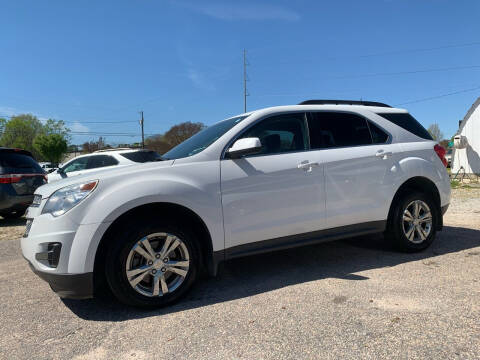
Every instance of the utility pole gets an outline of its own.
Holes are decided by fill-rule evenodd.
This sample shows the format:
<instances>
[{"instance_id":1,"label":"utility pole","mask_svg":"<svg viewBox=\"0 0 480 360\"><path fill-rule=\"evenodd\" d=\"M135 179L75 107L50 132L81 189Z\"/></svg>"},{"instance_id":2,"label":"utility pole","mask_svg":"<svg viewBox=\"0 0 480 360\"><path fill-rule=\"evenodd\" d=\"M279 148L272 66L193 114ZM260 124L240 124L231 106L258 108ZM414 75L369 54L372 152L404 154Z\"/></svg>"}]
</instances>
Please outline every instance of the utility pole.
<instances>
[{"instance_id":1,"label":"utility pole","mask_svg":"<svg viewBox=\"0 0 480 360\"><path fill-rule=\"evenodd\" d=\"M143 111L140 111L141 117L140 123L141 127L142 137L142 150L145 146L144 141L144 116Z\"/></svg>"},{"instance_id":2,"label":"utility pole","mask_svg":"<svg viewBox=\"0 0 480 360\"><path fill-rule=\"evenodd\" d=\"M244 48L243 53L243 85L244 105L244 112L247 112L247 96L249 95L247 91L247 80L248 82L247 73L247 64L248 66L246 55L246 51Z\"/></svg>"}]
</instances>

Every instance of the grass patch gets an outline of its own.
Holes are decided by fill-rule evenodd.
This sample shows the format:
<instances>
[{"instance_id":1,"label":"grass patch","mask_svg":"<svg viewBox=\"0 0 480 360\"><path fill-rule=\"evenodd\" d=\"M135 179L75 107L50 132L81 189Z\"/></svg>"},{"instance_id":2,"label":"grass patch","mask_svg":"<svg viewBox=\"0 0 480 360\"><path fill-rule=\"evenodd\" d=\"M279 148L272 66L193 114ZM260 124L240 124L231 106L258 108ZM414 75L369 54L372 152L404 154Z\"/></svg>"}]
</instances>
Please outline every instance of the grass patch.
<instances>
[{"instance_id":1,"label":"grass patch","mask_svg":"<svg viewBox=\"0 0 480 360\"><path fill-rule=\"evenodd\" d=\"M456 180L451 180L451 188L454 189L459 188L461 185L460 181Z\"/></svg>"},{"instance_id":2,"label":"grass patch","mask_svg":"<svg viewBox=\"0 0 480 360\"><path fill-rule=\"evenodd\" d=\"M464 184L461 182L457 180L451 180L451 188L454 189L473 189L477 188L468 184Z\"/></svg>"}]
</instances>

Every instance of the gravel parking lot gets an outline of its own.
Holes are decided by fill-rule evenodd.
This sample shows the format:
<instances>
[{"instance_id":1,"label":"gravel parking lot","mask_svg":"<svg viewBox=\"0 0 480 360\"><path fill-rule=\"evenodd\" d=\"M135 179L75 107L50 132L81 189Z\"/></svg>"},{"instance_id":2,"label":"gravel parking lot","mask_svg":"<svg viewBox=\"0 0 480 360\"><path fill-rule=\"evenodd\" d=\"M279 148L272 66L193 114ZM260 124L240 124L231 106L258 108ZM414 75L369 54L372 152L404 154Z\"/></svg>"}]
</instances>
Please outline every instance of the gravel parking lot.
<instances>
[{"instance_id":1,"label":"gravel parking lot","mask_svg":"<svg viewBox=\"0 0 480 360\"><path fill-rule=\"evenodd\" d=\"M136 359L186 358L191 359L244 359L337 358L480 358L480 189L455 189L453 193L452 203L445 217L445 226L430 249L419 254L403 254L392 251L379 236L359 238L240 259L226 263L217 278L202 280L183 302L172 307L154 311L142 311L121 306L112 300L62 301L49 289L48 285L33 274L21 256L18 239L23 230L23 220L11 222L0 219L0 292L2 299L0 310L0 358L19 359L37 358Z\"/></svg>"}]
</instances>

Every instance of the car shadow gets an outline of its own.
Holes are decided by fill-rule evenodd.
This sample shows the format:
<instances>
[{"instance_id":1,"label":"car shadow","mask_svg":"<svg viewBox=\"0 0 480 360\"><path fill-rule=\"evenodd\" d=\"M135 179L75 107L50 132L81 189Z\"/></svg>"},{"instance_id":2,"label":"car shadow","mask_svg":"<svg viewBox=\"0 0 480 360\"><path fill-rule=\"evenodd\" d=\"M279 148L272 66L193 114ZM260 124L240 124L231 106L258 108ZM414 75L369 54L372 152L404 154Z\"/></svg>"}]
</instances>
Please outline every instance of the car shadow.
<instances>
[{"instance_id":1,"label":"car shadow","mask_svg":"<svg viewBox=\"0 0 480 360\"><path fill-rule=\"evenodd\" d=\"M26 222L26 219L23 217L14 219L10 219L4 218L0 216L0 228L2 227L21 226L25 226Z\"/></svg>"},{"instance_id":2,"label":"car shadow","mask_svg":"<svg viewBox=\"0 0 480 360\"><path fill-rule=\"evenodd\" d=\"M96 321L121 321L173 313L247 297L300 283L331 278L343 279L353 281L369 281L368 277L356 273L367 270L393 266L404 263L421 260L444 254L457 252L480 246L480 231L466 228L445 226L443 231L437 234L437 238L430 248L422 252L410 254L396 252L388 246L381 235L359 237L341 241L332 242L236 259L226 262L221 268L217 277L201 279L187 296L175 305L155 310L143 310L126 306L110 298L83 300L75 300L63 299L64 304L74 313L82 319Z\"/></svg>"}]
</instances>

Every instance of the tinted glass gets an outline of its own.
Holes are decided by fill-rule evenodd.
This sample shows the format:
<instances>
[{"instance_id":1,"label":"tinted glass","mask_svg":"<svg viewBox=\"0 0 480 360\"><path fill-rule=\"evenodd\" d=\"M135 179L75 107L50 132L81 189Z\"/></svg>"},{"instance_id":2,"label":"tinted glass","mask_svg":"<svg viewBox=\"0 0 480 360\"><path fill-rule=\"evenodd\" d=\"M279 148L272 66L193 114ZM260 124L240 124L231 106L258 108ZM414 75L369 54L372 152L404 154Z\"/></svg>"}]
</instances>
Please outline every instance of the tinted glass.
<instances>
[{"instance_id":1,"label":"tinted glass","mask_svg":"<svg viewBox=\"0 0 480 360\"><path fill-rule=\"evenodd\" d=\"M275 116L263 120L242 134L241 138L256 137L260 139L262 146L260 153L264 155L280 153L306 150L307 146L305 126L305 113L294 113Z\"/></svg>"},{"instance_id":2,"label":"tinted glass","mask_svg":"<svg viewBox=\"0 0 480 360\"><path fill-rule=\"evenodd\" d=\"M10 152L0 152L0 174L4 174L21 173L25 174L28 173L44 173L43 169L40 166L32 157L23 154L19 154Z\"/></svg>"},{"instance_id":3,"label":"tinted glass","mask_svg":"<svg viewBox=\"0 0 480 360\"><path fill-rule=\"evenodd\" d=\"M367 145L372 143L371 136L365 119L357 115L346 113L324 112L314 112L309 115L308 123L310 135L310 148L315 149Z\"/></svg>"},{"instance_id":4,"label":"tinted glass","mask_svg":"<svg viewBox=\"0 0 480 360\"><path fill-rule=\"evenodd\" d=\"M166 160L191 156L202 151L212 144L234 126L243 120L247 116L242 116L229 119L219 122L199 132L175 147L163 155L162 158Z\"/></svg>"},{"instance_id":5,"label":"tinted glass","mask_svg":"<svg viewBox=\"0 0 480 360\"><path fill-rule=\"evenodd\" d=\"M378 144L385 143L388 139L388 134L386 133L375 124L373 122L369 121L368 123L372 138L372 140L374 144Z\"/></svg>"},{"instance_id":6,"label":"tinted glass","mask_svg":"<svg viewBox=\"0 0 480 360\"><path fill-rule=\"evenodd\" d=\"M132 161L140 163L158 161L162 159L160 155L154 151L138 151L134 152L131 152L119 154L122 156Z\"/></svg>"},{"instance_id":7,"label":"tinted glass","mask_svg":"<svg viewBox=\"0 0 480 360\"><path fill-rule=\"evenodd\" d=\"M116 165L119 164L117 160L111 156L105 155L94 155L96 156L91 156L88 160L87 169L91 169L104 167Z\"/></svg>"},{"instance_id":8,"label":"tinted glass","mask_svg":"<svg viewBox=\"0 0 480 360\"><path fill-rule=\"evenodd\" d=\"M82 158L74 159L69 163L65 166L63 167L63 171L66 173L83 170L86 169L88 161L88 157L84 157Z\"/></svg>"},{"instance_id":9,"label":"tinted glass","mask_svg":"<svg viewBox=\"0 0 480 360\"><path fill-rule=\"evenodd\" d=\"M408 113L379 113L379 115L408 131L424 139L433 140L431 136L425 128L412 116Z\"/></svg>"}]
</instances>

